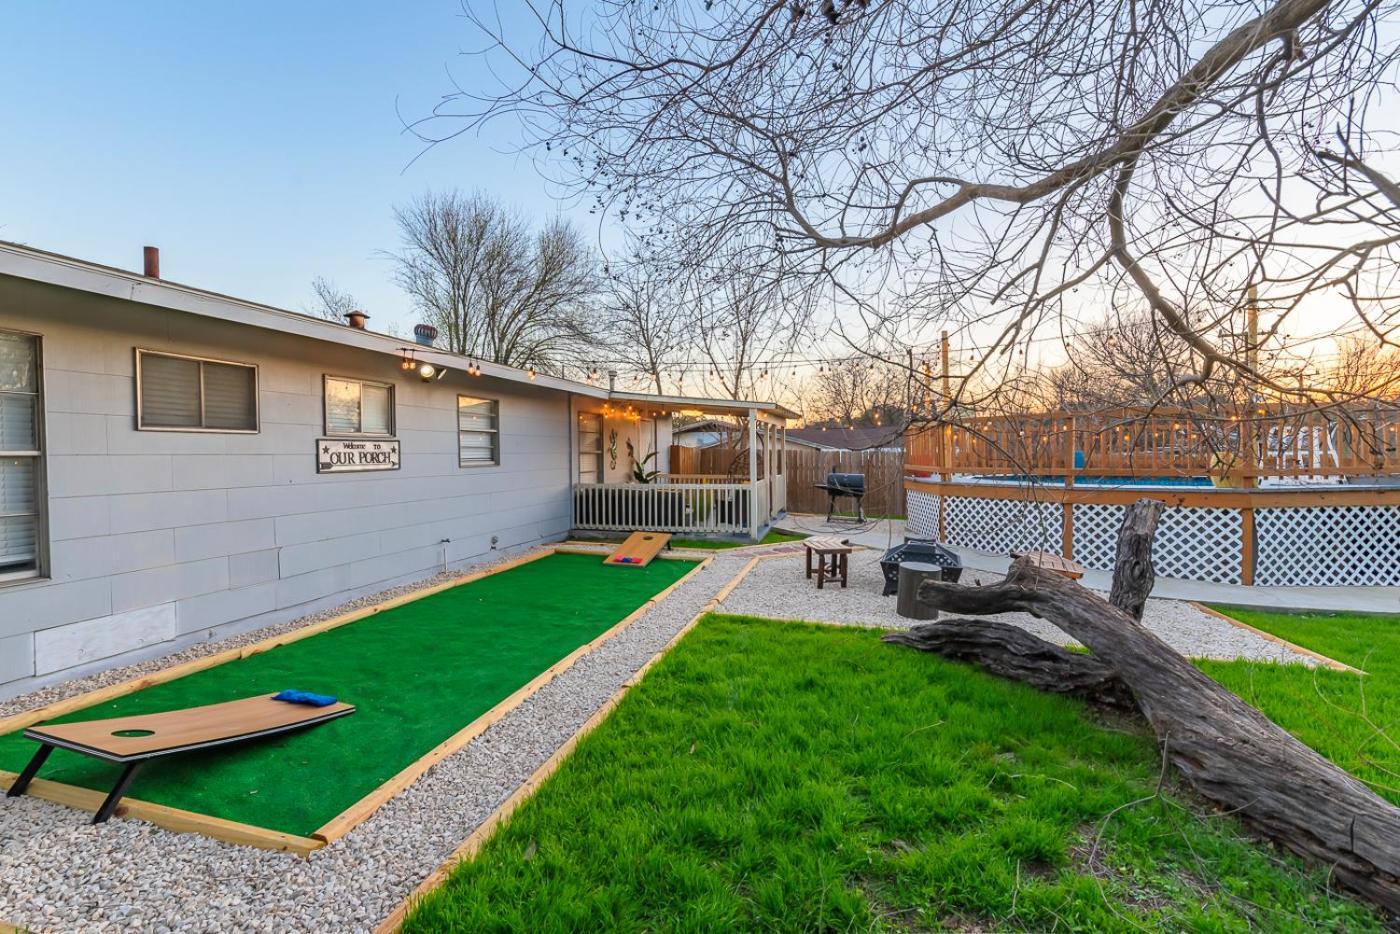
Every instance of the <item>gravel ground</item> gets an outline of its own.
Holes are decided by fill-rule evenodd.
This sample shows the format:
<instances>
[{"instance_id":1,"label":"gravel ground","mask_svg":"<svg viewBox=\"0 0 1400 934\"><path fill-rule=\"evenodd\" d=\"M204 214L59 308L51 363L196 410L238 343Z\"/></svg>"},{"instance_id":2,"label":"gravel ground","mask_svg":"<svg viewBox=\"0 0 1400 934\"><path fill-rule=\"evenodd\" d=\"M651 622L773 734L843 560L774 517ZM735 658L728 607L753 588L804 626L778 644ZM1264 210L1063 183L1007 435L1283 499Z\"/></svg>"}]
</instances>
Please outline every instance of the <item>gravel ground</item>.
<instances>
[{"instance_id":1,"label":"gravel ground","mask_svg":"<svg viewBox=\"0 0 1400 934\"><path fill-rule=\"evenodd\" d=\"M805 578L803 556L764 558L727 599L721 609L730 613L851 625L908 628L916 623L895 614L895 596L882 597L883 578L879 566L879 550L856 550L850 557L848 589L828 583L822 591ZM1188 656L1223 659L1244 659L1314 665L1315 661L1284 646L1203 613L1184 601L1151 599L1145 609L1144 624L1180 652ZM1054 626L1026 614L1015 613L988 617L1019 626L1039 637L1062 645L1073 641ZM974 570L964 571L963 582L989 583L1000 576Z\"/></svg>"},{"instance_id":2,"label":"gravel ground","mask_svg":"<svg viewBox=\"0 0 1400 934\"><path fill-rule=\"evenodd\" d=\"M118 819L94 828L84 813L29 797L0 802L0 919L42 932L123 930L188 931L365 931L373 928L482 821L744 566L748 557L722 555L623 631L581 659L458 753L441 762L349 834L306 859L218 842L198 835L173 833L139 821ZM5 712L27 709L56 699L311 622L386 597L381 594L297 622L34 693L4 705Z\"/></svg>"}]
</instances>

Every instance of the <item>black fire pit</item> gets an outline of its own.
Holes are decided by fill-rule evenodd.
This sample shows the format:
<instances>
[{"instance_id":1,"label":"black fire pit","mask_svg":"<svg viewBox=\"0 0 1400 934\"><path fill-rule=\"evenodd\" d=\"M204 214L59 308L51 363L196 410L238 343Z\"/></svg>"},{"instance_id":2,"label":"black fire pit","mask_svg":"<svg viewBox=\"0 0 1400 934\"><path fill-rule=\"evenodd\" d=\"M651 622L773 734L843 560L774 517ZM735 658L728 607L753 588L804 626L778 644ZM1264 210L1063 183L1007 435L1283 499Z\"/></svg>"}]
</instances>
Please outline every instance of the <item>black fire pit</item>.
<instances>
[{"instance_id":1,"label":"black fire pit","mask_svg":"<svg viewBox=\"0 0 1400 934\"><path fill-rule=\"evenodd\" d=\"M827 492L829 499L827 522L831 521L835 512L838 497L849 497L855 500L856 521L864 523L863 500L866 490L866 481L863 473L839 473L833 472L828 474L825 484L815 484L816 488Z\"/></svg>"},{"instance_id":2,"label":"black fire pit","mask_svg":"<svg viewBox=\"0 0 1400 934\"><path fill-rule=\"evenodd\" d=\"M898 587L899 565L906 561L936 565L942 569L941 580L948 582L958 582L962 572L961 560L954 552L936 542L916 539L891 548L882 558L880 562L884 577L883 596L896 594Z\"/></svg>"}]
</instances>

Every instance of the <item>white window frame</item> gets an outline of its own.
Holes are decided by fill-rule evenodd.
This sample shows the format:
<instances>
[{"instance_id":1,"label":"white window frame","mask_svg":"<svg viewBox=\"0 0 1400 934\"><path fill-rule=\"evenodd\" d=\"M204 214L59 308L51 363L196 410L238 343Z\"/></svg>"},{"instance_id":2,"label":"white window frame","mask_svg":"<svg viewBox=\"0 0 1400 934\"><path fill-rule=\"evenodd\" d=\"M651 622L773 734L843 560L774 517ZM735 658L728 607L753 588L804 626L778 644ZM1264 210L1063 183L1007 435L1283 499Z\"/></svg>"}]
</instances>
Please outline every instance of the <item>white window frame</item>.
<instances>
[{"instance_id":1,"label":"white window frame","mask_svg":"<svg viewBox=\"0 0 1400 934\"><path fill-rule=\"evenodd\" d=\"M137 347L135 351L136 429L142 431L228 434L258 434L260 430L260 372L257 364ZM203 364L208 363L238 367L251 370L253 374L253 405L254 427L250 429L146 425L144 421L142 386L142 358L147 355L194 361L200 363L200 418L204 421L205 397Z\"/></svg>"},{"instance_id":2,"label":"white window frame","mask_svg":"<svg viewBox=\"0 0 1400 934\"><path fill-rule=\"evenodd\" d=\"M580 483L586 483L583 479L583 457L597 456L597 461L596 479L592 483L601 484L606 482L605 461L606 446L604 439L606 428L606 418L601 412L580 412L577 433L578 440L577 469ZM599 447L597 451L585 451L583 447L583 439L584 431L582 425L585 418L596 418L598 426L597 434Z\"/></svg>"},{"instance_id":3,"label":"white window frame","mask_svg":"<svg viewBox=\"0 0 1400 934\"><path fill-rule=\"evenodd\" d=\"M501 466L501 419L499 398L457 394L457 405L456 410L459 460L459 468L463 469ZM461 400L470 400L474 402L489 402L492 406L492 416L494 427L489 429L472 428L464 430L461 425ZM463 461L461 455L461 438L463 434L492 434L492 459L488 461Z\"/></svg>"},{"instance_id":4,"label":"white window frame","mask_svg":"<svg viewBox=\"0 0 1400 934\"><path fill-rule=\"evenodd\" d=\"M47 496L45 386L42 335L13 329L0 329L6 333L32 339L34 343L36 387L35 398L35 429L36 451L16 452L0 452L0 457L33 457L35 469L35 551L33 568L11 571L0 571L0 587L49 578L49 549Z\"/></svg>"},{"instance_id":5,"label":"white window frame","mask_svg":"<svg viewBox=\"0 0 1400 934\"><path fill-rule=\"evenodd\" d=\"M390 382L368 379L358 377L328 373L323 375L322 393L323 405L323 436L333 438L359 438L392 439L397 437L397 412L396 385ZM389 394L389 431L385 433L359 431L355 432L330 431L328 383L331 379L387 389ZM361 403L361 425L363 425L363 409Z\"/></svg>"}]
</instances>

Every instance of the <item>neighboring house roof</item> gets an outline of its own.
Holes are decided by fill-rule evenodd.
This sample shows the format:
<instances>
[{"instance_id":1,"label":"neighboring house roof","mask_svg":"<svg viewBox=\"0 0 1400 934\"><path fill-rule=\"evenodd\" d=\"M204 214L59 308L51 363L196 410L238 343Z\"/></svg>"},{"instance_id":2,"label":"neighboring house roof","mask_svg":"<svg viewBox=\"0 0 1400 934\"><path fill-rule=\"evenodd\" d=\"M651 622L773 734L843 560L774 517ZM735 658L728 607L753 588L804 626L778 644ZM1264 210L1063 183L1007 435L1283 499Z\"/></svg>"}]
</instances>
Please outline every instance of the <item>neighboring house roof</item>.
<instances>
[{"instance_id":1,"label":"neighboring house roof","mask_svg":"<svg viewBox=\"0 0 1400 934\"><path fill-rule=\"evenodd\" d=\"M904 445L902 428L893 427L842 428L816 428L787 429L788 442L824 450L861 450L881 448L903 449Z\"/></svg>"},{"instance_id":2,"label":"neighboring house roof","mask_svg":"<svg viewBox=\"0 0 1400 934\"><path fill-rule=\"evenodd\" d=\"M779 418L797 418L797 414L773 402L723 400L617 392L589 383L523 370L416 344L411 340L359 329L303 313L286 310L124 270L0 240L0 274L172 310L266 329L400 357L403 348L410 348L417 359L464 372L469 362L476 362L483 375L601 399L615 399L676 408L699 408L722 412L761 411Z\"/></svg>"}]
</instances>

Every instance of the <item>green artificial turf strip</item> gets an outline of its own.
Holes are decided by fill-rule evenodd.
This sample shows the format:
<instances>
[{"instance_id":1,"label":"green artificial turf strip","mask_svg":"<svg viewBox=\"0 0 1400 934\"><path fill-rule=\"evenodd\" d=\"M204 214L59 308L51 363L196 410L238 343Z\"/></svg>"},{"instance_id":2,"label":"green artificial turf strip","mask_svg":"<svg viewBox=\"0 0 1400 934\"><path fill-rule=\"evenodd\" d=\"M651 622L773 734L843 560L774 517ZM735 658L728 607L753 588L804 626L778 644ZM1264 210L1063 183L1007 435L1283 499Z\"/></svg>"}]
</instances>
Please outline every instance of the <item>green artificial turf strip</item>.
<instances>
[{"instance_id":1,"label":"green artificial turf strip","mask_svg":"<svg viewBox=\"0 0 1400 934\"><path fill-rule=\"evenodd\" d=\"M925 654L880 643L878 632L712 615L682 640L483 849L417 906L405 926L411 932L466 931L937 930L1377 930L1382 925L1370 909L1327 890L1323 871L1304 871L1295 860L1245 839L1232 818L1200 815L1172 795L1153 799L1161 769L1153 740L1135 725L1099 726L1083 705Z\"/></svg>"},{"instance_id":2,"label":"green artificial turf strip","mask_svg":"<svg viewBox=\"0 0 1400 934\"><path fill-rule=\"evenodd\" d=\"M754 544L769 545L803 540L807 535L783 532L778 530L771 530L759 542L739 541L723 539L673 539L670 543L671 547L680 548L718 550L749 546Z\"/></svg>"},{"instance_id":3,"label":"green artificial turf strip","mask_svg":"<svg viewBox=\"0 0 1400 934\"><path fill-rule=\"evenodd\" d=\"M299 835L310 834L579 646L600 634L695 567L691 562L664 560L642 567L605 567L596 556L557 554L441 592L273 650L208 669L56 719L60 722L148 713L225 701L290 688L335 695L357 706L357 713L294 733L148 763L129 791L131 797ZM118 768L60 748L40 772L40 777L106 791L112 784ZM19 772L37 746L16 732L0 738L0 768Z\"/></svg>"},{"instance_id":4,"label":"green artificial turf strip","mask_svg":"<svg viewBox=\"0 0 1400 934\"><path fill-rule=\"evenodd\" d=\"M1214 608L1248 624L1367 672L1365 676L1322 668L1251 662L1198 662L1202 669L1310 746L1367 783L1380 795L1400 805L1400 616L1372 614L1292 613L1261 611L1222 606Z\"/></svg>"}]
</instances>

